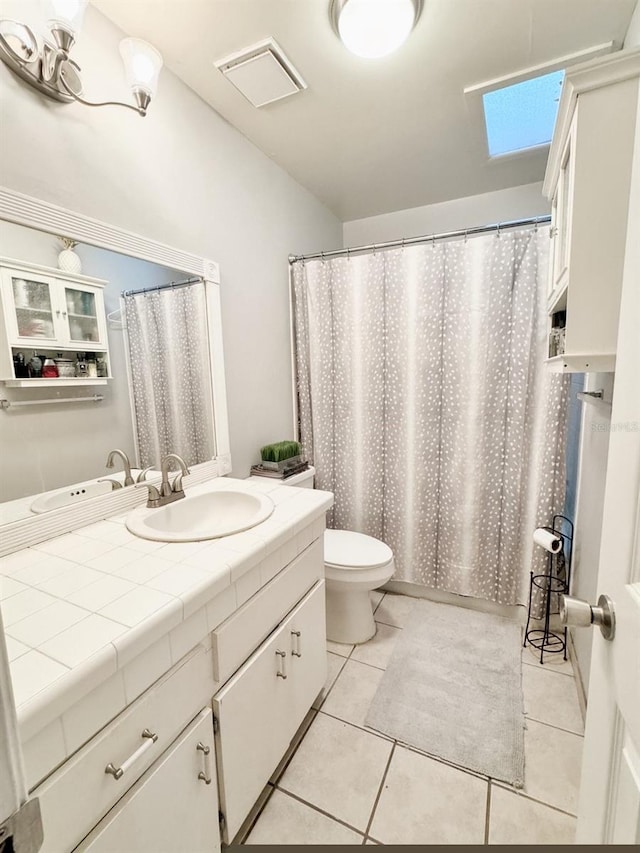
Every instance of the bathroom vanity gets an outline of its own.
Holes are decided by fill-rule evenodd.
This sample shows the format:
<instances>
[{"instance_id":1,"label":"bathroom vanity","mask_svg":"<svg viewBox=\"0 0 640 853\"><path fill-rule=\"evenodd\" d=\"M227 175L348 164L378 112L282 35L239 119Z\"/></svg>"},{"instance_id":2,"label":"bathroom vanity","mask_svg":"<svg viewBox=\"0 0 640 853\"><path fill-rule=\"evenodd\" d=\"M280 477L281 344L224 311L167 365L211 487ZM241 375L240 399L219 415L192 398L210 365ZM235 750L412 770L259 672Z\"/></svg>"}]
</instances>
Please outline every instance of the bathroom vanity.
<instances>
[{"instance_id":1,"label":"bathroom vanity","mask_svg":"<svg viewBox=\"0 0 640 853\"><path fill-rule=\"evenodd\" d=\"M117 515L5 556L0 562L0 574L26 588L2 603L9 650L22 647L11 668L30 795L39 799L44 827L43 853L70 851L213 851L233 839L280 761L326 679L323 539L326 512L334 500L330 493L282 486L273 481L242 481L218 478L186 488L187 496L238 489L268 498L275 508L266 520L244 532L214 540L170 544L136 537L125 528L126 515ZM87 570L103 573L97 582L75 591L69 571L53 577L44 590L35 583L60 558L74 563L80 576ZM30 620L16 618L34 595L49 598ZM71 615L80 617L61 632L48 623Z\"/></svg>"}]
</instances>

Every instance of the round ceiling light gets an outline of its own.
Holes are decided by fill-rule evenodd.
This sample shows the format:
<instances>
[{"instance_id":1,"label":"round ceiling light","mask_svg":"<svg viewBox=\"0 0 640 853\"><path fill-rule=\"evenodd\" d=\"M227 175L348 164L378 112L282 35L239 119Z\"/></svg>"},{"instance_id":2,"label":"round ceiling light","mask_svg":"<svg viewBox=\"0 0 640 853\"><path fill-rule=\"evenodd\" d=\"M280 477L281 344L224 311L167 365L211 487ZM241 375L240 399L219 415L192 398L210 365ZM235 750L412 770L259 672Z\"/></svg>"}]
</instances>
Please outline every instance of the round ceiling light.
<instances>
[{"instance_id":1,"label":"round ceiling light","mask_svg":"<svg viewBox=\"0 0 640 853\"><path fill-rule=\"evenodd\" d=\"M418 18L422 0L332 0L331 15L336 30L347 49L356 55L365 58L379 58L391 53L400 47L408 37Z\"/></svg>"}]
</instances>

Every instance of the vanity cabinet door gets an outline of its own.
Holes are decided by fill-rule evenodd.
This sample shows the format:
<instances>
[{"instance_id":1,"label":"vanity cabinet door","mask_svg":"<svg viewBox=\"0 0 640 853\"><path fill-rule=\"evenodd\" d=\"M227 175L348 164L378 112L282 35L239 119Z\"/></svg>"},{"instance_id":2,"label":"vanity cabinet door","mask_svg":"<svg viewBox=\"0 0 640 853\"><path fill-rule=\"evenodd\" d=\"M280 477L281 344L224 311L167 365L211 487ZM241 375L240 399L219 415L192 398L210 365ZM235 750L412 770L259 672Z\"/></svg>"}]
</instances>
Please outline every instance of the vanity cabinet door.
<instances>
[{"instance_id":1,"label":"vanity cabinet door","mask_svg":"<svg viewBox=\"0 0 640 853\"><path fill-rule=\"evenodd\" d=\"M217 719L216 756L220 786L221 810L225 818L224 841L231 842L272 774L283 757L293 737L326 679L326 644L325 637L324 580L317 583L279 627L256 651L213 700L214 713ZM300 647L291 643L298 638L291 631L300 631ZM291 653L299 648L303 655L299 658Z\"/></svg>"},{"instance_id":2,"label":"vanity cabinet door","mask_svg":"<svg viewBox=\"0 0 640 853\"><path fill-rule=\"evenodd\" d=\"M215 853L220 850L217 789L215 771L212 714L210 708L202 711L188 727L105 817L76 849L75 853L123 853L128 850L137 853Z\"/></svg>"}]
</instances>

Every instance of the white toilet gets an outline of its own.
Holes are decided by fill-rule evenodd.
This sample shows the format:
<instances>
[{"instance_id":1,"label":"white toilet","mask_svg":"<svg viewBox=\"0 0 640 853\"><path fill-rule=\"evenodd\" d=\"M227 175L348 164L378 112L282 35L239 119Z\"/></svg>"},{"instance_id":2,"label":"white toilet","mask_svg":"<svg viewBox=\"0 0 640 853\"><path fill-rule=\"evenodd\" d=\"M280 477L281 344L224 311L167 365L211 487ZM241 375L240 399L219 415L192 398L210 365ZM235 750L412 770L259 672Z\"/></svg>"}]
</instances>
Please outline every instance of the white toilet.
<instances>
[{"instance_id":1,"label":"white toilet","mask_svg":"<svg viewBox=\"0 0 640 853\"><path fill-rule=\"evenodd\" d=\"M327 638L335 642L349 644L363 643L375 636L376 630L370 592L390 580L394 573L393 551L384 543L373 537L352 531L327 529L324 535L324 548L326 595ZM313 488L315 469L311 467L306 471L287 479L285 484L299 487Z\"/></svg>"}]
</instances>

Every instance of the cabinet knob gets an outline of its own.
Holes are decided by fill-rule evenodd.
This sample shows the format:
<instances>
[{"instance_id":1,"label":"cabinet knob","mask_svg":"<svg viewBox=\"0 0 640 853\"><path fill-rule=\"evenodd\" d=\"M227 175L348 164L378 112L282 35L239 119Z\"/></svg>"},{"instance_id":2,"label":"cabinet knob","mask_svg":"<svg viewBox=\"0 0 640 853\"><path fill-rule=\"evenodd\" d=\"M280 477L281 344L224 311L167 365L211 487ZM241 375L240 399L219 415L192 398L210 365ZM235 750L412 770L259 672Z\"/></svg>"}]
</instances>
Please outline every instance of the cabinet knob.
<instances>
[{"instance_id":1,"label":"cabinet knob","mask_svg":"<svg viewBox=\"0 0 640 853\"><path fill-rule=\"evenodd\" d=\"M286 652L279 650L277 650L275 654L279 658L278 663L278 667L276 675L283 679L287 679L286 668Z\"/></svg>"}]
</instances>

